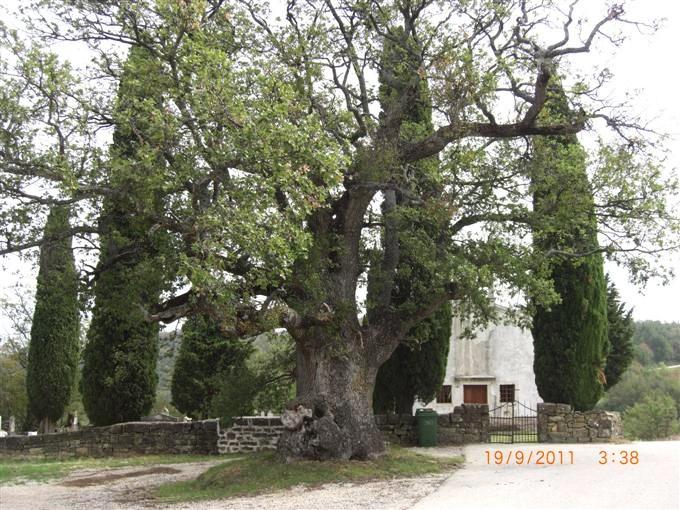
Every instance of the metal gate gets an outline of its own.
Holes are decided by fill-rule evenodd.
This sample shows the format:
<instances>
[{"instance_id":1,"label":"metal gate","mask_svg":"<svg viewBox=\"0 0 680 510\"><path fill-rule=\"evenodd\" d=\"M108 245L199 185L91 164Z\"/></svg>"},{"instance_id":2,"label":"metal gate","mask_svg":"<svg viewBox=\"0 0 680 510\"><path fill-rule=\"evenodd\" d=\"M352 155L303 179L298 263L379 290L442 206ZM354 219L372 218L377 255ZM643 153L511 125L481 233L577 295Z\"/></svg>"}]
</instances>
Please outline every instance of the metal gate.
<instances>
[{"instance_id":1,"label":"metal gate","mask_svg":"<svg viewBox=\"0 0 680 510\"><path fill-rule=\"evenodd\" d=\"M502 403L497 407L489 411L489 443L520 443L537 442L537 410L519 401L510 402Z\"/></svg>"}]
</instances>

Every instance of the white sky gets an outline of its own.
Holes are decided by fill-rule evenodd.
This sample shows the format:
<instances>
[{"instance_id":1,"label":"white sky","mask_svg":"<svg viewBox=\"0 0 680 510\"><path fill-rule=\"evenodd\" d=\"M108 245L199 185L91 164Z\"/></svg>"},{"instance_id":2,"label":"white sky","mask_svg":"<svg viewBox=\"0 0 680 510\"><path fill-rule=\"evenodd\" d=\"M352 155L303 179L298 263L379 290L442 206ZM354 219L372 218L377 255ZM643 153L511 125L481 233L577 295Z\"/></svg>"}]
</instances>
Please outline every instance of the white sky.
<instances>
[{"instance_id":1,"label":"white sky","mask_svg":"<svg viewBox=\"0 0 680 510\"><path fill-rule=\"evenodd\" d=\"M680 70L677 64L677 51L680 44L680 3L666 0L644 0L633 3L626 8L628 18L635 19L666 18L661 29L652 36L633 34L611 61L610 68L615 77L613 81L617 87L617 92L622 94L626 91L636 91L636 109L650 119L654 128L671 136L668 145L670 152L666 167L667 171L680 177L680 103L677 96L680 84ZM651 281L644 290L629 284L625 272L618 268L610 266L606 267L620 291L624 302L634 307L633 314L636 320L680 321L680 253L676 252L665 257L666 263L675 269L676 277L665 287ZM588 1L593 4L600 3Z\"/></svg>"},{"instance_id":2,"label":"white sky","mask_svg":"<svg viewBox=\"0 0 680 510\"><path fill-rule=\"evenodd\" d=\"M670 152L666 170L680 177L680 100L678 94L680 86L680 68L677 64L677 50L680 45L680 2L661 0L639 0L626 3L626 18L645 20L660 18L666 19L661 29L652 36L636 33L632 28L630 37L609 61L608 66L613 73L614 94L622 97L626 91L634 91L636 96L636 111L642 112L647 119L653 120L652 127L671 136L668 146ZM629 284L625 271L611 265L606 266L622 296L623 301L634 308L633 315L636 320L680 321L680 252L665 256L666 265L673 267L677 276L665 287L652 280L644 290ZM15 256L0 260L2 275L0 282L0 298L12 299L16 292L15 285L20 284L30 290L34 285L36 271L27 264L20 263ZM581 1L594 19L611 3L598 0ZM9 332L9 323L0 311L0 338ZM10 8L18 4L18 0L0 0L1 7ZM596 46L592 58L602 60L602 54ZM605 55L612 53L607 47Z\"/></svg>"}]
</instances>

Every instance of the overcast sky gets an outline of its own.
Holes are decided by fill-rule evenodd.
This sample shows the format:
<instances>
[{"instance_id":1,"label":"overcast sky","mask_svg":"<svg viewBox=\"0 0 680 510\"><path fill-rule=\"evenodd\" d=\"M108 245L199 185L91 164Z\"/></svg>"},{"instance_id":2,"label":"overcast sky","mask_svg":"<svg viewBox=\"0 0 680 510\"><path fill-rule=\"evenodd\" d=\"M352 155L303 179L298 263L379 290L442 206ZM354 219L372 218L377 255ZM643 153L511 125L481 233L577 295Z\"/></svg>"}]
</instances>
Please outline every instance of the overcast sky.
<instances>
[{"instance_id":1,"label":"overcast sky","mask_svg":"<svg viewBox=\"0 0 680 510\"><path fill-rule=\"evenodd\" d=\"M677 64L677 51L680 44L680 2L661 0L645 0L627 4L627 17L637 19L666 18L662 28L652 36L633 34L611 61L610 69L614 73L617 89L622 95L625 90L637 92L636 103L640 112L653 121L654 128L671 136L668 145L670 152L665 169L680 177L680 101L678 95L680 83L680 69ZM674 268L676 276L669 285L664 287L653 281L642 290L629 284L626 273L615 267L607 267L620 290L624 301L634 307L634 317L638 320L680 321L680 253L676 252L664 258L666 263ZM600 3L588 0L589 6Z\"/></svg>"},{"instance_id":2,"label":"overcast sky","mask_svg":"<svg viewBox=\"0 0 680 510\"><path fill-rule=\"evenodd\" d=\"M670 151L666 170L680 176L680 102L678 90L680 86L680 68L677 64L677 51L680 44L680 2L661 0L640 0L626 3L626 18L649 20L655 18L666 18L661 29L654 35L638 34L633 30L628 39L612 58L607 56L609 69L614 73L614 94L622 97L625 91L634 91L636 95L636 111L644 113L645 118L653 120L652 125L656 130L670 135L668 146ZM608 264L607 268L620 291L624 302L633 307L633 314L636 320L680 321L680 276L676 277L665 287L652 280L644 290L629 284L625 271ZM28 288L33 288L36 273L29 265L19 263L15 257L0 260L3 273L0 283L0 298L13 299L15 283L21 283ZM582 1L585 7L596 18L610 2L594 0ZM665 262L680 275L680 255L676 252L665 257ZM0 313L0 337L8 333L9 322ZM10 7L16 4L15 0L5 0L0 3ZM592 58L602 59L602 52L596 48ZM608 48L605 55L612 53Z\"/></svg>"}]
</instances>

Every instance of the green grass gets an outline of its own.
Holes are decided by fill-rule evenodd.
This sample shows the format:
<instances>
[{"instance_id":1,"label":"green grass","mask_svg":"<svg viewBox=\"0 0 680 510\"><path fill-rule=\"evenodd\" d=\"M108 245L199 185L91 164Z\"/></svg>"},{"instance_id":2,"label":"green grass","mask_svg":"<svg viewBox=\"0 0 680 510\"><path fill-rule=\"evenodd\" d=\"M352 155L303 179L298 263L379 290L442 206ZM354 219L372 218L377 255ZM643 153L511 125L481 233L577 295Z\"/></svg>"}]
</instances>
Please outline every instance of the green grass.
<instances>
[{"instance_id":1,"label":"green grass","mask_svg":"<svg viewBox=\"0 0 680 510\"><path fill-rule=\"evenodd\" d=\"M218 460L217 456L185 455L149 455L122 458L110 457L104 458L52 459L22 458L18 459L7 457L0 457L0 484L13 483L19 483L27 481L43 481L63 477L74 471L84 469L100 469L133 466L142 466L156 464L170 464Z\"/></svg>"},{"instance_id":2,"label":"green grass","mask_svg":"<svg viewBox=\"0 0 680 510\"><path fill-rule=\"evenodd\" d=\"M304 461L288 464L279 461L274 452L263 452L249 455L243 459L222 464L212 467L195 480L174 483L163 485L157 489L156 495L165 502L224 498L251 495L280 490L300 485L310 487L333 482L363 482L371 480L412 477L452 470L463 461L462 457L440 458L419 454L397 447L392 447L387 455L373 461L328 461L324 462Z\"/></svg>"},{"instance_id":3,"label":"green grass","mask_svg":"<svg viewBox=\"0 0 680 510\"><path fill-rule=\"evenodd\" d=\"M505 432L489 433L489 443L510 443L510 437L513 432L507 431L509 432ZM537 434L521 433L515 432L513 438L514 436L514 443L534 443L538 442Z\"/></svg>"}]
</instances>

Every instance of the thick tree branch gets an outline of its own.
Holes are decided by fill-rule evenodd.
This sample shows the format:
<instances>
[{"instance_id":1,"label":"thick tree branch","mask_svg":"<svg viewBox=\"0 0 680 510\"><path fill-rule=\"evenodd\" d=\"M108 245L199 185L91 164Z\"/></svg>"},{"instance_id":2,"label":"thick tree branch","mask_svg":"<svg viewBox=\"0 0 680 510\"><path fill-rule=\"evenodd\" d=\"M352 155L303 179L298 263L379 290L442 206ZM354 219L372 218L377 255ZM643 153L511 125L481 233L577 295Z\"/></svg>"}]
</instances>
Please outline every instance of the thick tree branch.
<instances>
[{"instance_id":1,"label":"thick tree branch","mask_svg":"<svg viewBox=\"0 0 680 510\"><path fill-rule=\"evenodd\" d=\"M87 233L92 234L96 234L100 232L96 227L82 226L76 226L56 236L45 237L31 241L15 245L10 243L9 241L5 241L6 246L0 250L0 256L18 252L41 246L45 243L49 242L53 242L69 238L77 234L83 234Z\"/></svg>"},{"instance_id":2,"label":"thick tree branch","mask_svg":"<svg viewBox=\"0 0 680 510\"><path fill-rule=\"evenodd\" d=\"M450 143L467 137L496 138L513 138L536 135L552 136L567 135L574 135L585 128L585 118L572 124L540 125L528 125L522 122L509 124L502 124L480 123L476 122L445 126L440 128L431 135L418 142L404 144L400 150L400 158L406 162L414 162L438 154Z\"/></svg>"}]
</instances>

